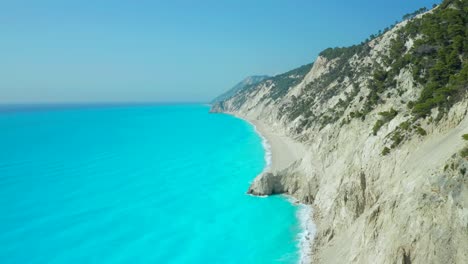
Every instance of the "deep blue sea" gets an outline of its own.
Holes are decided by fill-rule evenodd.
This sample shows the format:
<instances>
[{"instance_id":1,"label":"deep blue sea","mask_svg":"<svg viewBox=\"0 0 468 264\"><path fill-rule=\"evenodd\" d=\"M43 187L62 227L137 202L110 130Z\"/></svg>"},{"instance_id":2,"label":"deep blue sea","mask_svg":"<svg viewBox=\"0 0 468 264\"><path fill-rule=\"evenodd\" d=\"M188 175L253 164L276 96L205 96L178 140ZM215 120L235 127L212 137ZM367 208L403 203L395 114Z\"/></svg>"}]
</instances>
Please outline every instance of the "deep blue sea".
<instances>
[{"instance_id":1,"label":"deep blue sea","mask_svg":"<svg viewBox=\"0 0 468 264\"><path fill-rule=\"evenodd\" d=\"M282 196L262 198L245 195L249 184L264 168L265 162L261 139L248 123L228 115L208 113L209 107L200 105L142 105L138 106L121 106L31 107L19 110L14 107L0 108L0 263L81 263L294 263L298 261L297 235L300 231L296 208Z\"/></svg>"}]
</instances>

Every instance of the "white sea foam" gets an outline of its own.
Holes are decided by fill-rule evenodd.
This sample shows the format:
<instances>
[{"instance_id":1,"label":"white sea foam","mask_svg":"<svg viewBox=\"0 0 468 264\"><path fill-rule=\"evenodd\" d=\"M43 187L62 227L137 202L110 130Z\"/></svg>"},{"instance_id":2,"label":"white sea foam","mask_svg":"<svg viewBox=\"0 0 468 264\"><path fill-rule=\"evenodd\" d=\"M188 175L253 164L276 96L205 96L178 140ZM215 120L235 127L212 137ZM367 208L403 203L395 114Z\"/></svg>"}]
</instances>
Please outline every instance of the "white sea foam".
<instances>
[{"instance_id":1,"label":"white sea foam","mask_svg":"<svg viewBox=\"0 0 468 264\"><path fill-rule=\"evenodd\" d=\"M312 206L308 205L301 204L298 209L297 216L299 220L302 232L298 234L297 238L299 243L299 262L297 263L303 264L311 262L312 254L312 247L311 247L316 231L316 227L312 220L313 220L312 213L313 215Z\"/></svg>"},{"instance_id":2,"label":"white sea foam","mask_svg":"<svg viewBox=\"0 0 468 264\"><path fill-rule=\"evenodd\" d=\"M267 198L270 196L266 195L259 195L247 194L247 195L257 198Z\"/></svg>"},{"instance_id":3,"label":"white sea foam","mask_svg":"<svg viewBox=\"0 0 468 264\"><path fill-rule=\"evenodd\" d=\"M267 139L260 133L255 124L254 124L248 120L242 118L243 120L247 122L254 127L254 131L259 135L262 140L262 145L264 149L265 154L264 155L265 163L266 163L265 167L263 171L264 172L271 167L272 160L272 156L271 147Z\"/></svg>"}]
</instances>

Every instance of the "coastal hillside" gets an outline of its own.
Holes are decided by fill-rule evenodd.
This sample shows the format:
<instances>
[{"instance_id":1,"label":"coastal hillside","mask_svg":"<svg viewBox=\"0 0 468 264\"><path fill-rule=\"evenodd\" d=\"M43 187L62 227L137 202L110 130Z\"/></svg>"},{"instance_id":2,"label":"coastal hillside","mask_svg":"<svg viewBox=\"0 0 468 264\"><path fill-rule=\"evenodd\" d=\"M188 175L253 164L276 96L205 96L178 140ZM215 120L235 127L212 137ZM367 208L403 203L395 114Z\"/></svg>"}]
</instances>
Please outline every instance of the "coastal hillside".
<instances>
[{"instance_id":1,"label":"coastal hillside","mask_svg":"<svg viewBox=\"0 0 468 264\"><path fill-rule=\"evenodd\" d=\"M468 263L468 13L468 0L446 0L431 10L421 9L414 13L405 15L402 21L351 47L331 48L322 51L313 63L244 87L213 103L211 111L233 114L256 123L301 145L304 150L302 156L281 169L271 169L258 176L247 191L255 195L288 194L314 207L313 219L318 228L315 238L310 240L311 255L303 261L317 263Z\"/></svg>"},{"instance_id":2,"label":"coastal hillside","mask_svg":"<svg viewBox=\"0 0 468 264\"><path fill-rule=\"evenodd\" d=\"M256 76L251 76L247 77L230 89L226 92L213 99L211 103L216 103L230 98L236 95L236 93L242 90L247 89L248 86L253 86L269 77L265 75L258 75Z\"/></svg>"}]
</instances>

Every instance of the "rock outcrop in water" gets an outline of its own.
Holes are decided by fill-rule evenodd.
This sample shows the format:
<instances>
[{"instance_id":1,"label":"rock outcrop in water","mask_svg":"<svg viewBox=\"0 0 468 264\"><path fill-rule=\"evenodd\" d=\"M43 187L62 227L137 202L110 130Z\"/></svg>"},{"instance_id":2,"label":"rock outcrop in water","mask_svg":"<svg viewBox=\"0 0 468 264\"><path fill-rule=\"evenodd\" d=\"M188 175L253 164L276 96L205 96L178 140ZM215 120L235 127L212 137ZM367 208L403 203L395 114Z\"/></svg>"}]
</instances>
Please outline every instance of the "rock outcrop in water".
<instances>
[{"instance_id":1,"label":"rock outcrop in water","mask_svg":"<svg viewBox=\"0 0 468 264\"><path fill-rule=\"evenodd\" d=\"M314 63L281 75L266 79L252 87L238 92L230 98L214 104L211 111L232 113L250 120L260 120L271 128L302 143L307 150L303 158L282 171L267 172L256 178L247 192L255 195L288 194L314 207L314 219L318 229L313 245L312 263L468 263L468 142L461 137L468 132L468 25L468 0L445 1L434 9L402 22L371 40L352 47L324 50Z\"/></svg>"}]
</instances>

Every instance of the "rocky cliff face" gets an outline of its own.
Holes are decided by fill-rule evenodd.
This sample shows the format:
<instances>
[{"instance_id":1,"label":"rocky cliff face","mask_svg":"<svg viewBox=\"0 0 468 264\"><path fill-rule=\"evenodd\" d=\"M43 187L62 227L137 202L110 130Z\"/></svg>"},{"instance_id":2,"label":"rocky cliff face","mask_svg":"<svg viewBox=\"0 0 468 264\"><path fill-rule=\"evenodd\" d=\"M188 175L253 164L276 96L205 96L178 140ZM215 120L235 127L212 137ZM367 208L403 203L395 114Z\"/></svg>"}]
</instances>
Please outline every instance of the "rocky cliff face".
<instances>
[{"instance_id":1,"label":"rocky cliff face","mask_svg":"<svg viewBox=\"0 0 468 264\"><path fill-rule=\"evenodd\" d=\"M260 175L248 190L251 194L264 195L286 193L314 206L314 217L318 230L313 246L313 263L468 263L468 158L459 152L468 145L461 136L468 133L468 80L466 23L467 0L459 1L446 1L434 10L398 24L373 40L348 48L325 50L303 74L285 74L280 81L271 78L212 106L212 112L229 112L253 120L260 120L272 128L304 144L308 151L302 159L283 171L270 172ZM465 26L464 43L456 55L459 60L458 68L446 68L450 75L446 80L435 79L434 75L444 46L426 38L427 34L423 26L454 11L460 12Z\"/></svg>"}]
</instances>

